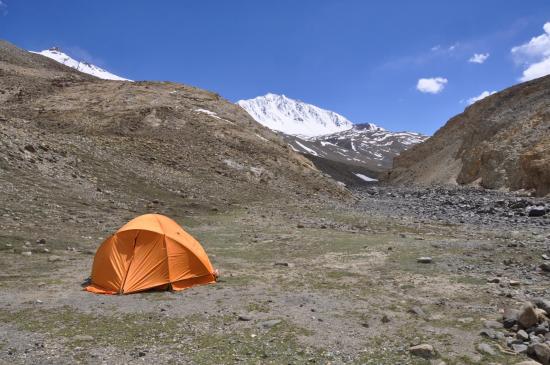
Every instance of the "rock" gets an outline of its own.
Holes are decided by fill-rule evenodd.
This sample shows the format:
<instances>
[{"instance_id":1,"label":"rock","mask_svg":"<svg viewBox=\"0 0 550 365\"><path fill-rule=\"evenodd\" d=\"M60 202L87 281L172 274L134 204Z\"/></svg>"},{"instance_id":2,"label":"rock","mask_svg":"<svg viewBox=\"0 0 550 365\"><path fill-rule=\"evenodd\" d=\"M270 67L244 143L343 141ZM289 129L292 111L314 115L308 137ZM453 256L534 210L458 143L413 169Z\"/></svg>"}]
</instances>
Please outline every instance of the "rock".
<instances>
[{"instance_id":1,"label":"rock","mask_svg":"<svg viewBox=\"0 0 550 365\"><path fill-rule=\"evenodd\" d=\"M95 339L92 336L88 335L76 335L71 338L75 341L92 341Z\"/></svg>"},{"instance_id":2,"label":"rock","mask_svg":"<svg viewBox=\"0 0 550 365\"><path fill-rule=\"evenodd\" d=\"M30 144L28 144L24 146L24 149L29 152L34 153L36 152L36 150L34 146Z\"/></svg>"},{"instance_id":3,"label":"rock","mask_svg":"<svg viewBox=\"0 0 550 365\"><path fill-rule=\"evenodd\" d=\"M528 211L528 216L531 217L541 217L545 215L546 214L546 210L544 206L532 206Z\"/></svg>"},{"instance_id":4,"label":"rock","mask_svg":"<svg viewBox=\"0 0 550 365\"><path fill-rule=\"evenodd\" d=\"M535 311L535 308L532 303L525 303L520 310L518 316L518 323L524 328L529 328L537 324L538 320L537 315Z\"/></svg>"},{"instance_id":5,"label":"rock","mask_svg":"<svg viewBox=\"0 0 550 365\"><path fill-rule=\"evenodd\" d=\"M386 315L383 315L381 319L381 322L384 323L388 323L390 322L390 318Z\"/></svg>"},{"instance_id":6,"label":"rock","mask_svg":"<svg viewBox=\"0 0 550 365\"><path fill-rule=\"evenodd\" d=\"M516 280L510 280L509 283L510 286L520 286L521 284L521 282Z\"/></svg>"},{"instance_id":7,"label":"rock","mask_svg":"<svg viewBox=\"0 0 550 365\"><path fill-rule=\"evenodd\" d=\"M538 343L533 346L534 353L538 361L539 361L544 365L549 365L550 363L550 345L541 343Z\"/></svg>"},{"instance_id":8,"label":"rock","mask_svg":"<svg viewBox=\"0 0 550 365\"><path fill-rule=\"evenodd\" d=\"M496 277L492 277L494 278L488 278L487 281L489 283L500 283L500 278Z\"/></svg>"},{"instance_id":9,"label":"rock","mask_svg":"<svg viewBox=\"0 0 550 365\"><path fill-rule=\"evenodd\" d=\"M550 300L549 300L542 298L539 297L532 300L532 303L537 307L544 310L548 313L550 313Z\"/></svg>"},{"instance_id":10,"label":"rock","mask_svg":"<svg viewBox=\"0 0 550 365\"><path fill-rule=\"evenodd\" d=\"M477 350L481 353L483 353L491 355L496 355L496 352L492 346L486 343L481 343L477 346Z\"/></svg>"},{"instance_id":11,"label":"rock","mask_svg":"<svg viewBox=\"0 0 550 365\"><path fill-rule=\"evenodd\" d=\"M546 319L547 313L546 311L540 308L535 308L535 312L539 321L544 321Z\"/></svg>"},{"instance_id":12,"label":"rock","mask_svg":"<svg viewBox=\"0 0 550 365\"><path fill-rule=\"evenodd\" d=\"M416 259L418 263L429 264L427 263L432 263L433 259L430 257L424 256L426 257L420 257Z\"/></svg>"},{"instance_id":13,"label":"rock","mask_svg":"<svg viewBox=\"0 0 550 365\"><path fill-rule=\"evenodd\" d=\"M486 329L481 330L479 334L482 336L492 339L496 339L496 334L494 330L486 328Z\"/></svg>"},{"instance_id":14,"label":"rock","mask_svg":"<svg viewBox=\"0 0 550 365\"><path fill-rule=\"evenodd\" d=\"M525 341L529 340L529 334L524 330L520 330L516 333L516 337L521 340Z\"/></svg>"},{"instance_id":15,"label":"rock","mask_svg":"<svg viewBox=\"0 0 550 365\"><path fill-rule=\"evenodd\" d=\"M514 364L517 365L543 365L539 363L539 362L531 360L526 360L528 361L524 361Z\"/></svg>"},{"instance_id":16,"label":"rock","mask_svg":"<svg viewBox=\"0 0 550 365\"><path fill-rule=\"evenodd\" d=\"M511 308L506 308L504 309L503 318L503 324L504 328L510 328L514 326L517 322L519 311Z\"/></svg>"},{"instance_id":17,"label":"rock","mask_svg":"<svg viewBox=\"0 0 550 365\"><path fill-rule=\"evenodd\" d=\"M62 258L59 256L53 255L48 257L48 262L55 262L62 261Z\"/></svg>"},{"instance_id":18,"label":"rock","mask_svg":"<svg viewBox=\"0 0 550 365\"><path fill-rule=\"evenodd\" d=\"M488 320L484 322L484 327L487 328L495 329L499 329L503 328L503 324L497 321L492 320Z\"/></svg>"},{"instance_id":19,"label":"rock","mask_svg":"<svg viewBox=\"0 0 550 365\"><path fill-rule=\"evenodd\" d=\"M46 240L43 238L36 240L36 243L41 245L45 245L46 244Z\"/></svg>"},{"instance_id":20,"label":"rock","mask_svg":"<svg viewBox=\"0 0 550 365\"><path fill-rule=\"evenodd\" d=\"M410 313L419 316L423 317L424 315L425 317L425 312L419 307L418 306L414 306L407 311Z\"/></svg>"},{"instance_id":21,"label":"rock","mask_svg":"<svg viewBox=\"0 0 550 365\"><path fill-rule=\"evenodd\" d=\"M539 267L542 271L546 272L550 272L550 263L546 262L542 263Z\"/></svg>"},{"instance_id":22,"label":"rock","mask_svg":"<svg viewBox=\"0 0 550 365\"><path fill-rule=\"evenodd\" d=\"M286 262L276 262L275 261L274 266L277 266L290 267L290 268L294 267L294 264Z\"/></svg>"},{"instance_id":23,"label":"rock","mask_svg":"<svg viewBox=\"0 0 550 365\"><path fill-rule=\"evenodd\" d=\"M432 345L428 344L422 344L414 346L413 346L408 349L409 352L413 355L428 359L435 357L435 351Z\"/></svg>"},{"instance_id":24,"label":"rock","mask_svg":"<svg viewBox=\"0 0 550 365\"><path fill-rule=\"evenodd\" d=\"M26 256L31 256L32 254L32 252L30 251L23 251L22 250L21 255Z\"/></svg>"},{"instance_id":25,"label":"rock","mask_svg":"<svg viewBox=\"0 0 550 365\"><path fill-rule=\"evenodd\" d=\"M527 352L528 346L523 344L512 344L511 346L514 352L519 353L523 353Z\"/></svg>"},{"instance_id":26,"label":"rock","mask_svg":"<svg viewBox=\"0 0 550 365\"><path fill-rule=\"evenodd\" d=\"M270 320L259 323L259 326L263 328L268 329L273 327L282 322L280 321L282 320L275 319L274 320Z\"/></svg>"},{"instance_id":27,"label":"rock","mask_svg":"<svg viewBox=\"0 0 550 365\"><path fill-rule=\"evenodd\" d=\"M238 318L239 321L251 321L253 318L249 315L239 315Z\"/></svg>"}]
</instances>

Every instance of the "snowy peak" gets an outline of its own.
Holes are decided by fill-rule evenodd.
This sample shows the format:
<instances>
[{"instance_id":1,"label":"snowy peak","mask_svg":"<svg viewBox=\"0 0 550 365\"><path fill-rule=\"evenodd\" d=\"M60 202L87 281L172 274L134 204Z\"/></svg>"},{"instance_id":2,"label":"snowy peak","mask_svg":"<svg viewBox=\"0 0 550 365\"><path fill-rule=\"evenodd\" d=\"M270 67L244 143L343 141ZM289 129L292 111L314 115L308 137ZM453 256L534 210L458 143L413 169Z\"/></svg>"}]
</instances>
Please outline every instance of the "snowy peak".
<instances>
[{"instance_id":1,"label":"snowy peak","mask_svg":"<svg viewBox=\"0 0 550 365\"><path fill-rule=\"evenodd\" d=\"M58 47L52 47L52 48L38 52L30 51L33 53L39 54L54 60L67 66L77 70L84 73L103 79L122 81L131 81L131 80L118 76L107 71L99 67L94 65L87 62L77 61L61 51Z\"/></svg>"},{"instance_id":2,"label":"snowy peak","mask_svg":"<svg viewBox=\"0 0 550 365\"><path fill-rule=\"evenodd\" d=\"M350 121L341 115L298 100L291 99L283 95L270 93L251 99L238 101L237 104L243 108L257 121L261 124L273 130L279 131L289 135L308 137L312 137L330 134L350 129L354 126Z\"/></svg>"}]
</instances>

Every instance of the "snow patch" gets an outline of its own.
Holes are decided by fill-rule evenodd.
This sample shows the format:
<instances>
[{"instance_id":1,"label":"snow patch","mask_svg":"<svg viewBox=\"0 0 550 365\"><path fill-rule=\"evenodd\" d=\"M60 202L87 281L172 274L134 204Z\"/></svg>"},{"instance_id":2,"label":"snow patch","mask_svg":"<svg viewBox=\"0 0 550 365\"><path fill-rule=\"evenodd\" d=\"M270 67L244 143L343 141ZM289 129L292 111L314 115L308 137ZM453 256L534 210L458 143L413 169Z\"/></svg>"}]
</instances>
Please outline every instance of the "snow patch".
<instances>
[{"instance_id":1,"label":"snow patch","mask_svg":"<svg viewBox=\"0 0 550 365\"><path fill-rule=\"evenodd\" d=\"M89 63L75 60L55 47L49 49L38 52L30 51L32 53L39 54L54 60L60 63L84 73L103 79L113 80L120 81L133 81L111 73L99 67Z\"/></svg>"},{"instance_id":2,"label":"snow patch","mask_svg":"<svg viewBox=\"0 0 550 365\"><path fill-rule=\"evenodd\" d=\"M301 143L297 141L296 142L297 146L298 145L306 151L311 154L315 156L319 156L317 152L309 148Z\"/></svg>"},{"instance_id":3,"label":"snow patch","mask_svg":"<svg viewBox=\"0 0 550 365\"><path fill-rule=\"evenodd\" d=\"M378 181L378 179L374 179L362 174L358 173L354 173L354 175L355 175L362 180L368 182L374 182Z\"/></svg>"}]
</instances>

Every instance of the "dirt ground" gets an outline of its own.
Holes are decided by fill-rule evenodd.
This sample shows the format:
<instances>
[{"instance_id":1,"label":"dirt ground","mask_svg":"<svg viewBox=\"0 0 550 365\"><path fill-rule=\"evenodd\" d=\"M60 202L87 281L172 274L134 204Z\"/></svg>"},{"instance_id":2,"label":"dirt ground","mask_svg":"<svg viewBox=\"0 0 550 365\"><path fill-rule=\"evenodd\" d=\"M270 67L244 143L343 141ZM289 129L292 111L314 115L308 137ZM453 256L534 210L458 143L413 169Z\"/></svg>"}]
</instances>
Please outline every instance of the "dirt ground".
<instances>
[{"instance_id":1,"label":"dirt ground","mask_svg":"<svg viewBox=\"0 0 550 365\"><path fill-rule=\"evenodd\" d=\"M79 363L89 364L158 363L219 364L232 363L255 364L349 363L366 364L430 364L430 360L412 356L407 349L413 345L427 342L435 347L437 360L450 364L513 364L525 358L499 351L499 343L479 336L485 320L498 319L504 306L516 306L533 295L548 295L548 276L535 266L548 246L548 226L524 225L510 231L474 223L459 224L427 219L421 222L413 215L395 209L390 217L383 209L367 211L354 204L239 206L223 211L176 213L167 204L158 211L170 210L172 216L202 243L215 266L222 274L219 283L189 289L182 292L149 292L131 295L95 295L82 290L81 284L89 275L95 250L109 231L121 225L133 212L118 211L106 222L82 225L75 221L47 230L40 230L40 222L14 223L4 216L4 229L0 238L0 364L40 364ZM497 349L495 356L478 352L477 345L484 342ZM434 261L429 264L417 263L419 256L430 256ZM500 277L500 283L488 283L488 277ZM381 198L370 197L372 201L388 206ZM510 280L518 280L520 285L509 286Z\"/></svg>"}]
</instances>

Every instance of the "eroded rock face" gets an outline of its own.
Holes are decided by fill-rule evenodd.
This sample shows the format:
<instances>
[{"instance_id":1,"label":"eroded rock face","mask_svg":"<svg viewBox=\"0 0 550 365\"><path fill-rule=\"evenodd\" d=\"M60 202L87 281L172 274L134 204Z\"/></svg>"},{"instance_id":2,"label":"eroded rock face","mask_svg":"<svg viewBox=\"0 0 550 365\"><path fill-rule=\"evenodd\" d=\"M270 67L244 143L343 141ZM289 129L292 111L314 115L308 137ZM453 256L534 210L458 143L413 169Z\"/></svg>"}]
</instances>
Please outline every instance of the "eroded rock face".
<instances>
[{"instance_id":1,"label":"eroded rock face","mask_svg":"<svg viewBox=\"0 0 550 365\"><path fill-rule=\"evenodd\" d=\"M446 125L436 132L434 136L425 142L415 146L394 159L393 168L385 179L391 183L404 184L416 183L421 184L442 183L479 185L486 188L518 190L522 189L535 190L538 195L546 195L550 193L550 75L535 80L517 85L486 98L470 106L462 113L449 120Z\"/></svg>"}]
</instances>

